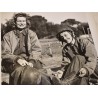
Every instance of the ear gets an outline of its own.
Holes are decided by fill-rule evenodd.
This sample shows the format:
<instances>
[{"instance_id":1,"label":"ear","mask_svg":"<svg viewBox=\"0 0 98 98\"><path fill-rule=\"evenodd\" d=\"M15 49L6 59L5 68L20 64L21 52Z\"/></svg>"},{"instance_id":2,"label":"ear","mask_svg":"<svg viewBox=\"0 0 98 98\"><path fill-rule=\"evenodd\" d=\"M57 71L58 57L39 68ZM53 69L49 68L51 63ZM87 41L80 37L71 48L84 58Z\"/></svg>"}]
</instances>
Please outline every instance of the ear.
<instances>
[{"instance_id":1,"label":"ear","mask_svg":"<svg viewBox=\"0 0 98 98\"><path fill-rule=\"evenodd\" d=\"M27 20L27 26L30 27L31 27L31 24L29 20Z\"/></svg>"},{"instance_id":2,"label":"ear","mask_svg":"<svg viewBox=\"0 0 98 98\"><path fill-rule=\"evenodd\" d=\"M75 34L73 32L73 37L75 37Z\"/></svg>"},{"instance_id":3,"label":"ear","mask_svg":"<svg viewBox=\"0 0 98 98\"><path fill-rule=\"evenodd\" d=\"M63 46L63 42L61 41L59 41L60 46Z\"/></svg>"},{"instance_id":4,"label":"ear","mask_svg":"<svg viewBox=\"0 0 98 98\"><path fill-rule=\"evenodd\" d=\"M74 32L72 32L73 34L74 39L75 37L75 36Z\"/></svg>"}]
</instances>

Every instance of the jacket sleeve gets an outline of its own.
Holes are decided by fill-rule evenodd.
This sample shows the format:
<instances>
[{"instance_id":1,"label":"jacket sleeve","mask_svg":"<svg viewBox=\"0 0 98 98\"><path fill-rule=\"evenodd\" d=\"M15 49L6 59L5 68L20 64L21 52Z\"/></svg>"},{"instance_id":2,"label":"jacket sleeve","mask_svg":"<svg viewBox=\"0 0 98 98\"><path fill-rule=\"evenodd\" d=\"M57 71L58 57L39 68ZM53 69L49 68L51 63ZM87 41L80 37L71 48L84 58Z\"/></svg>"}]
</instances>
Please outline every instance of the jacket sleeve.
<instances>
[{"instance_id":1,"label":"jacket sleeve","mask_svg":"<svg viewBox=\"0 0 98 98\"><path fill-rule=\"evenodd\" d=\"M9 62L14 63L17 58L21 58L19 57L18 56L13 54L11 48L12 50L12 46L11 45L9 33L8 33L3 37L2 50L2 56L1 56L3 61L3 59L5 59Z\"/></svg>"},{"instance_id":2,"label":"jacket sleeve","mask_svg":"<svg viewBox=\"0 0 98 98\"><path fill-rule=\"evenodd\" d=\"M31 45L30 49L31 51L30 58L39 59L40 59L41 53L41 49L42 51L41 45L35 32L31 32L30 35L30 41ZM29 46L29 45L28 44L28 46Z\"/></svg>"},{"instance_id":3,"label":"jacket sleeve","mask_svg":"<svg viewBox=\"0 0 98 98\"><path fill-rule=\"evenodd\" d=\"M62 50L62 64L64 65L68 64L67 65L70 63L70 59L68 57L66 53L67 53L65 46Z\"/></svg>"},{"instance_id":4,"label":"jacket sleeve","mask_svg":"<svg viewBox=\"0 0 98 98\"><path fill-rule=\"evenodd\" d=\"M94 71L97 63L97 53L94 45L92 41L88 38L89 39L85 38L87 39L82 40L82 46L83 44L82 48L84 48L86 60L87 60L84 66L88 71L90 76Z\"/></svg>"}]
</instances>

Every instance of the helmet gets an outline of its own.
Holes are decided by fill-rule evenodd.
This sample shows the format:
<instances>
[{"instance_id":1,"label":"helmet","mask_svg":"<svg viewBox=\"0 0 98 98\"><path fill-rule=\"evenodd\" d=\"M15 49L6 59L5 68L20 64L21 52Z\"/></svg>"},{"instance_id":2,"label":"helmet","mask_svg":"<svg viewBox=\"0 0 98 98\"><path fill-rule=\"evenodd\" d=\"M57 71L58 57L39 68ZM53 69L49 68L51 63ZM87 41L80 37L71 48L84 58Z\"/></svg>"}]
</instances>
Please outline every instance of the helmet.
<instances>
[{"instance_id":1,"label":"helmet","mask_svg":"<svg viewBox=\"0 0 98 98\"><path fill-rule=\"evenodd\" d=\"M72 27L66 26L61 26L59 30L57 36L56 34L56 38L60 41L63 41L60 35L62 33L66 31L73 37L75 37L74 32L71 28Z\"/></svg>"}]
</instances>

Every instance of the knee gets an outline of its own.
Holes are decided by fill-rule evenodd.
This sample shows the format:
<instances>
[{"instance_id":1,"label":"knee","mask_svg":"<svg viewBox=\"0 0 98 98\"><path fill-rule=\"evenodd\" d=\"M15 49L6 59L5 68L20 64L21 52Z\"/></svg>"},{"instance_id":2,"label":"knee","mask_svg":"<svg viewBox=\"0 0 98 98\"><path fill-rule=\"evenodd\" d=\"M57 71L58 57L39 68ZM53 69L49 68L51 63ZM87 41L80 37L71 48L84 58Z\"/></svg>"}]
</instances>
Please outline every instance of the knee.
<instances>
[{"instance_id":1,"label":"knee","mask_svg":"<svg viewBox=\"0 0 98 98\"><path fill-rule=\"evenodd\" d=\"M39 72L29 72L29 75L28 75L30 79L36 80L39 76L40 75Z\"/></svg>"},{"instance_id":2,"label":"knee","mask_svg":"<svg viewBox=\"0 0 98 98\"><path fill-rule=\"evenodd\" d=\"M27 85L27 84L30 85L37 85L40 81L40 73L37 71L33 69L33 70L30 71L30 70L27 72L25 72L22 78L22 82L20 83Z\"/></svg>"},{"instance_id":3,"label":"knee","mask_svg":"<svg viewBox=\"0 0 98 98\"><path fill-rule=\"evenodd\" d=\"M2 63L1 61L2 66L9 66L13 64L12 62L8 62L10 61L6 59L2 59Z\"/></svg>"}]
</instances>

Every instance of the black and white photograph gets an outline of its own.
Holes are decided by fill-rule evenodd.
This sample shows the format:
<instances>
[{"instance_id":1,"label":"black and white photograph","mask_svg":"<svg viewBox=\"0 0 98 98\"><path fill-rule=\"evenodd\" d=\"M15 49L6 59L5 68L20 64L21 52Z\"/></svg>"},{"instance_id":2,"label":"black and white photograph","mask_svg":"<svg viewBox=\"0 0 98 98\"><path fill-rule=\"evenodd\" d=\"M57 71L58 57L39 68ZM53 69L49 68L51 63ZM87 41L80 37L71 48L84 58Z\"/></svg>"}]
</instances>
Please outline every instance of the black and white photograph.
<instances>
[{"instance_id":1,"label":"black and white photograph","mask_svg":"<svg viewBox=\"0 0 98 98\"><path fill-rule=\"evenodd\" d=\"M93 38L92 28L91 24L88 20L87 13L79 12L2 12L1 15L1 85L97 85L98 83L98 64L97 52L94 39Z\"/></svg>"}]
</instances>

